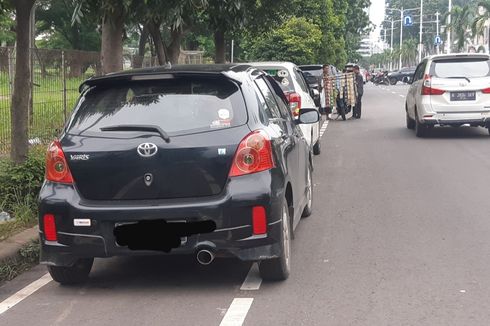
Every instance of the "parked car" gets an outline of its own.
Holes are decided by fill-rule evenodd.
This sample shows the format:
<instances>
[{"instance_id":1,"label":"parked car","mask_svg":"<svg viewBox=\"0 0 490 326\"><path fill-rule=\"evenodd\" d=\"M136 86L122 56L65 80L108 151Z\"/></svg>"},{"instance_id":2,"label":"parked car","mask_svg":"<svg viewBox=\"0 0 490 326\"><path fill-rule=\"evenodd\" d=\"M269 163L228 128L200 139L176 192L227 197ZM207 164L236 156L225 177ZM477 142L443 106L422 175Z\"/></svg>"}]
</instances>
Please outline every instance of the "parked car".
<instances>
[{"instance_id":1,"label":"parked car","mask_svg":"<svg viewBox=\"0 0 490 326\"><path fill-rule=\"evenodd\" d=\"M300 69L295 64L288 62L254 62L249 64L259 68L263 70L273 77L280 86L288 99L290 104L290 108L295 118L297 118L300 108L314 108L318 109L312 96L314 91L308 87L308 85ZM314 154L319 155L321 151L320 132L320 121L316 124L304 124L300 126L303 133Z\"/></svg>"},{"instance_id":2,"label":"parked car","mask_svg":"<svg viewBox=\"0 0 490 326\"><path fill-rule=\"evenodd\" d=\"M313 97L314 100L317 107L320 108L321 105L320 100L321 87L323 78L323 65L317 64L315 65L303 65L299 66L300 70L301 70L310 89L316 89L319 93Z\"/></svg>"},{"instance_id":3,"label":"parked car","mask_svg":"<svg viewBox=\"0 0 490 326\"><path fill-rule=\"evenodd\" d=\"M397 71L392 72L388 73L388 78L391 85L395 85L399 82L409 83L412 79L415 72L415 68L413 67L406 67L408 68L403 68Z\"/></svg>"},{"instance_id":4,"label":"parked car","mask_svg":"<svg viewBox=\"0 0 490 326\"><path fill-rule=\"evenodd\" d=\"M41 262L48 265L48 270L55 281L64 284L83 282L88 277L94 258L167 252L178 254L195 254L201 264L210 264L215 256L233 256L245 261L258 261L263 279L282 280L289 276L292 233L302 217L312 213L312 155L298 125L318 123L319 113L313 108L301 108L297 119L293 119L283 92L272 77L248 65L190 65L122 72L86 80L81 87L81 96L60 138L50 145L47 152L46 178L39 195L39 220L41 244Z\"/></svg>"},{"instance_id":5,"label":"parked car","mask_svg":"<svg viewBox=\"0 0 490 326\"><path fill-rule=\"evenodd\" d=\"M425 135L427 128L437 125L461 126L467 124L472 126L490 128L490 56L486 54L451 54L430 56L424 59L417 68L406 99L406 124L408 129L415 129L416 134L419 138Z\"/></svg>"}]
</instances>

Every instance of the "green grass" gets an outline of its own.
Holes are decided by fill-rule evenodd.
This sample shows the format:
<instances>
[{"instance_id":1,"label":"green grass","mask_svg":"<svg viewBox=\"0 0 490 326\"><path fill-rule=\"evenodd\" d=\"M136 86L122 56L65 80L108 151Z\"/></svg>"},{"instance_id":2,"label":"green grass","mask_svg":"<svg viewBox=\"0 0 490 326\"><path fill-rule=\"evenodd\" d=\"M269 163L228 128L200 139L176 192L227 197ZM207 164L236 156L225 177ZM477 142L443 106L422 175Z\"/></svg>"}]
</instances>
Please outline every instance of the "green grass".
<instances>
[{"instance_id":1,"label":"green grass","mask_svg":"<svg viewBox=\"0 0 490 326\"><path fill-rule=\"evenodd\" d=\"M4 261L0 262L0 284L1 284L14 278L25 271L38 264L39 262L40 245L38 240L33 242L26 245L22 247L17 258Z\"/></svg>"}]
</instances>

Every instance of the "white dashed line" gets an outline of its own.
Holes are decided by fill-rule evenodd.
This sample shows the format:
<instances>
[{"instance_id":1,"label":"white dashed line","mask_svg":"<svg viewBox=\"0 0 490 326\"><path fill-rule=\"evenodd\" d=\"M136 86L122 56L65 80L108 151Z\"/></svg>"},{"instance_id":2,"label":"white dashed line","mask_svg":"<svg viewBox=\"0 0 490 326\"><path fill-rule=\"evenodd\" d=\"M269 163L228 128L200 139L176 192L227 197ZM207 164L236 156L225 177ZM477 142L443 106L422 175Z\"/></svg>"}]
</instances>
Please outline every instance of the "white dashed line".
<instances>
[{"instance_id":1,"label":"white dashed line","mask_svg":"<svg viewBox=\"0 0 490 326\"><path fill-rule=\"evenodd\" d=\"M247 275L247 276L240 289L245 291L248 290L259 290L262 282L262 279L259 272L258 265L257 263L253 263Z\"/></svg>"},{"instance_id":2,"label":"white dashed line","mask_svg":"<svg viewBox=\"0 0 490 326\"><path fill-rule=\"evenodd\" d=\"M16 305L41 288L52 280L51 276L49 274L45 274L44 276L28 285L0 303L0 315L2 314Z\"/></svg>"},{"instance_id":3,"label":"white dashed line","mask_svg":"<svg viewBox=\"0 0 490 326\"><path fill-rule=\"evenodd\" d=\"M405 98L405 95L399 95L400 97Z\"/></svg>"},{"instance_id":4,"label":"white dashed line","mask_svg":"<svg viewBox=\"0 0 490 326\"><path fill-rule=\"evenodd\" d=\"M328 126L328 122L330 121L326 120L323 124L321 128L320 129L320 133L319 137L322 138Z\"/></svg>"},{"instance_id":5,"label":"white dashed line","mask_svg":"<svg viewBox=\"0 0 490 326\"><path fill-rule=\"evenodd\" d=\"M231 304L220 324L220 326L239 326L243 325L243 323L250 308L253 302L254 298L235 298Z\"/></svg>"}]
</instances>

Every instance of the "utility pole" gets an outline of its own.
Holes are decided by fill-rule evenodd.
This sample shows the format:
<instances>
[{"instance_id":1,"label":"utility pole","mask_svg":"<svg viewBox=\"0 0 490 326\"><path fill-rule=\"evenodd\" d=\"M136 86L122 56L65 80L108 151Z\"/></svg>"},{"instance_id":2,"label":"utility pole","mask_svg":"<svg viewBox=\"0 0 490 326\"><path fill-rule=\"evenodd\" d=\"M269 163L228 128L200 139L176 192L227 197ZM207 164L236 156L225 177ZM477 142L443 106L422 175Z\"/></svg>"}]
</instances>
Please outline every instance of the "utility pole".
<instances>
[{"instance_id":1,"label":"utility pole","mask_svg":"<svg viewBox=\"0 0 490 326\"><path fill-rule=\"evenodd\" d=\"M391 21L391 39L390 48L392 54L393 52L393 42L394 26L394 20L392 16ZM390 71L394 70L393 69L393 61L391 57L390 59Z\"/></svg>"},{"instance_id":2,"label":"utility pole","mask_svg":"<svg viewBox=\"0 0 490 326\"><path fill-rule=\"evenodd\" d=\"M447 49L447 53L450 54L451 52L452 41L451 40L451 28L452 30L451 22L452 16L451 18L452 4L452 0L449 0L449 5L448 10L449 8L449 14L447 20L448 29L447 34L447 42L448 44Z\"/></svg>"},{"instance_id":3,"label":"utility pole","mask_svg":"<svg viewBox=\"0 0 490 326\"><path fill-rule=\"evenodd\" d=\"M400 11L400 20L401 24L400 29L400 47L399 64L399 68L397 69L401 69L402 67L402 52L403 34L404 14L404 11L403 6Z\"/></svg>"},{"instance_id":4,"label":"utility pole","mask_svg":"<svg viewBox=\"0 0 490 326\"><path fill-rule=\"evenodd\" d=\"M234 41L232 38L231 43L231 63L235 62L234 61Z\"/></svg>"},{"instance_id":5,"label":"utility pole","mask_svg":"<svg viewBox=\"0 0 490 326\"><path fill-rule=\"evenodd\" d=\"M418 62L421 62L422 60L423 45L422 41L423 25L423 0L420 0L420 20L419 39L419 49L418 58Z\"/></svg>"},{"instance_id":6,"label":"utility pole","mask_svg":"<svg viewBox=\"0 0 490 326\"><path fill-rule=\"evenodd\" d=\"M436 36L439 36L440 33L439 28L439 19L440 13L438 12L436 12ZM437 54L440 54L440 46L439 42L436 44L436 48Z\"/></svg>"}]
</instances>

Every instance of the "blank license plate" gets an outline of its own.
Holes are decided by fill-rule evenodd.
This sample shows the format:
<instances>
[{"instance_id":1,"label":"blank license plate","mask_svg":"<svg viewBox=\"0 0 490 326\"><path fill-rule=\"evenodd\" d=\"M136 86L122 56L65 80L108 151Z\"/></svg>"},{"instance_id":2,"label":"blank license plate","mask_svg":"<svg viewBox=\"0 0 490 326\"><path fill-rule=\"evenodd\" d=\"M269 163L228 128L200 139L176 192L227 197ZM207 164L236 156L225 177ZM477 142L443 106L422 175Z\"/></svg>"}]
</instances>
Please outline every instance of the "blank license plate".
<instances>
[{"instance_id":1,"label":"blank license plate","mask_svg":"<svg viewBox=\"0 0 490 326\"><path fill-rule=\"evenodd\" d=\"M450 100L453 101L474 101L476 98L476 92L472 91L467 91L465 92L451 92L450 95Z\"/></svg>"}]
</instances>

